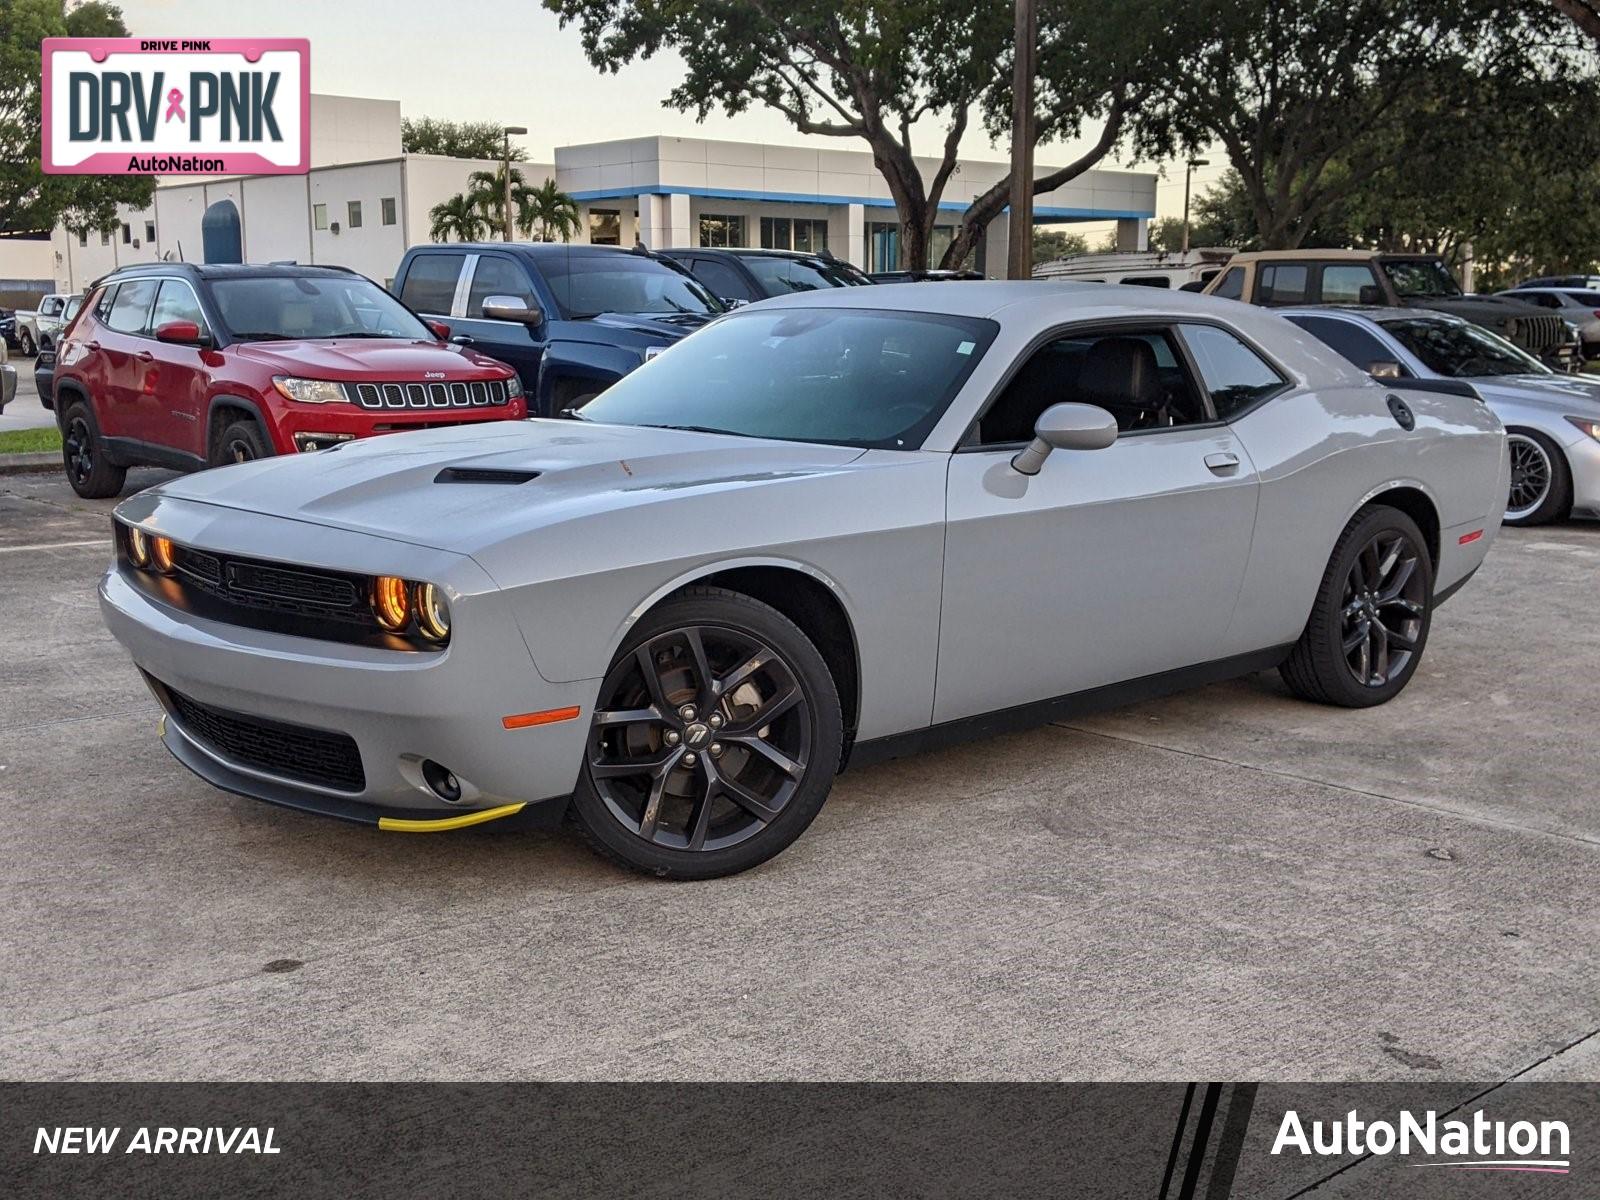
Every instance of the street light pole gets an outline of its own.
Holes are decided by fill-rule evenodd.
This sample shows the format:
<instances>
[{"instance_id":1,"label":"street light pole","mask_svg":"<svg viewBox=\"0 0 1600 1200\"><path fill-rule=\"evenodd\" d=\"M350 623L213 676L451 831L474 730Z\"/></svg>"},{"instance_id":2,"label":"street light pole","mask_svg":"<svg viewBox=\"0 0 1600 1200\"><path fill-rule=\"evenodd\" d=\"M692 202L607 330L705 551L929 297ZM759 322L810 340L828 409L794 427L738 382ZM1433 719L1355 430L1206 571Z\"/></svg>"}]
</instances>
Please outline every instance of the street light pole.
<instances>
[{"instance_id":1,"label":"street light pole","mask_svg":"<svg viewBox=\"0 0 1600 1200\"><path fill-rule=\"evenodd\" d=\"M1192 158L1186 161L1185 172L1182 230L1182 251L1186 254L1189 249L1190 231L1190 183L1192 170L1196 167L1202 167L1210 165L1209 160Z\"/></svg>"},{"instance_id":2,"label":"street light pole","mask_svg":"<svg viewBox=\"0 0 1600 1200\"><path fill-rule=\"evenodd\" d=\"M1015 0L1015 56L1013 94L1010 200L1008 231L1008 279L1028 279L1032 277L1034 110L1033 100L1036 48L1036 24L1034 0Z\"/></svg>"},{"instance_id":3,"label":"street light pole","mask_svg":"<svg viewBox=\"0 0 1600 1200\"><path fill-rule=\"evenodd\" d=\"M503 127L503 134L503 242L512 242L513 235L511 176L509 139L511 135L526 135L528 131L525 127Z\"/></svg>"}]
</instances>

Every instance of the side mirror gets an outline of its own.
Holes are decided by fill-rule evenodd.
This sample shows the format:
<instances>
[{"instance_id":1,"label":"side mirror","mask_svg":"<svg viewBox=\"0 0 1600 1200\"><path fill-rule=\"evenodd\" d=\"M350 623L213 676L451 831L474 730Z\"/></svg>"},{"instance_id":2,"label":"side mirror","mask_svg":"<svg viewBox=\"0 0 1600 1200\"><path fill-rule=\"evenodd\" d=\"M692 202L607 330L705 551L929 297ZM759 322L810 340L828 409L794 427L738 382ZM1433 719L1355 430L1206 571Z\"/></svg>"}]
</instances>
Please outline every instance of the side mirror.
<instances>
[{"instance_id":1,"label":"side mirror","mask_svg":"<svg viewBox=\"0 0 1600 1200\"><path fill-rule=\"evenodd\" d=\"M516 297L507 295L489 295L483 302L481 308L482 316L486 319L516 322L532 326L540 324L544 321L542 310L535 304L530 304Z\"/></svg>"},{"instance_id":2,"label":"side mirror","mask_svg":"<svg viewBox=\"0 0 1600 1200\"><path fill-rule=\"evenodd\" d=\"M190 321L177 320L164 323L156 328L155 333L156 338L163 343L197 345L209 345L211 340L208 334L203 334L197 323Z\"/></svg>"},{"instance_id":3,"label":"side mirror","mask_svg":"<svg viewBox=\"0 0 1600 1200\"><path fill-rule=\"evenodd\" d=\"M1361 286L1358 291L1358 304L1365 306L1380 306L1385 303L1382 290L1377 284L1367 284Z\"/></svg>"},{"instance_id":4,"label":"side mirror","mask_svg":"<svg viewBox=\"0 0 1600 1200\"><path fill-rule=\"evenodd\" d=\"M1094 450L1107 448L1117 440L1119 431L1115 416L1098 406L1076 403L1058 403L1046 409L1036 421L1034 441L1012 459L1012 466L1021 474L1031 476L1038 474L1046 458L1056 449L1079 450Z\"/></svg>"},{"instance_id":5,"label":"side mirror","mask_svg":"<svg viewBox=\"0 0 1600 1200\"><path fill-rule=\"evenodd\" d=\"M451 329L449 325L442 322L431 321L426 322L427 326L439 341L443 342L449 340L451 336Z\"/></svg>"},{"instance_id":6,"label":"side mirror","mask_svg":"<svg viewBox=\"0 0 1600 1200\"><path fill-rule=\"evenodd\" d=\"M1404 377L1400 362L1382 360L1369 363L1367 367L1368 374L1375 379L1398 379Z\"/></svg>"}]
</instances>

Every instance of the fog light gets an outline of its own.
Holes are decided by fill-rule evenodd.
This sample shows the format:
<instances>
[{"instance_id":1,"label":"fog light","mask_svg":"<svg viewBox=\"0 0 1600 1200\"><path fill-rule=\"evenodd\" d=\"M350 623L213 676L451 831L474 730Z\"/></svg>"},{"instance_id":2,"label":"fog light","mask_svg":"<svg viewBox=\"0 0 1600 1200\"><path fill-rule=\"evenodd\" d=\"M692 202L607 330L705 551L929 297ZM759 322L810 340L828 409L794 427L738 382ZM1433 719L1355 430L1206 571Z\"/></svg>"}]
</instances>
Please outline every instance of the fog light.
<instances>
[{"instance_id":1,"label":"fog light","mask_svg":"<svg viewBox=\"0 0 1600 1200\"><path fill-rule=\"evenodd\" d=\"M149 539L143 531L136 527L128 527L128 546L130 559L137 567L144 568L149 566L151 558Z\"/></svg>"},{"instance_id":2,"label":"fog light","mask_svg":"<svg viewBox=\"0 0 1600 1200\"><path fill-rule=\"evenodd\" d=\"M446 768L432 760L423 760L421 767L424 780L433 791L443 800L454 803L460 800L462 792L460 782L454 774Z\"/></svg>"},{"instance_id":3,"label":"fog light","mask_svg":"<svg viewBox=\"0 0 1600 1200\"><path fill-rule=\"evenodd\" d=\"M163 574L172 574L175 565L174 546L171 539L161 536L155 536L150 540L151 558L156 568Z\"/></svg>"},{"instance_id":4,"label":"fog light","mask_svg":"<svg viewBox=\"0 0 1600 1200\"><path fill-rule=\"evenodd\" d=\"M380 576L374 580L372 602L373 611L380 625L389 632L401 632L410 624L410 594L406 581L398 577Z\"/></svg>"},{"instance_id":5,"label":"fog light","mask_svg":"<svg viewBox=\"0 0 1600 1200\"><path fill-rule=\"evenodd\" d=\"M443 590L429 583L415 584L415 609L419 628L426 637L436 642L442 643L448 640L450 633L450 615L448 606Z\"/></svg>"}]
</instances>

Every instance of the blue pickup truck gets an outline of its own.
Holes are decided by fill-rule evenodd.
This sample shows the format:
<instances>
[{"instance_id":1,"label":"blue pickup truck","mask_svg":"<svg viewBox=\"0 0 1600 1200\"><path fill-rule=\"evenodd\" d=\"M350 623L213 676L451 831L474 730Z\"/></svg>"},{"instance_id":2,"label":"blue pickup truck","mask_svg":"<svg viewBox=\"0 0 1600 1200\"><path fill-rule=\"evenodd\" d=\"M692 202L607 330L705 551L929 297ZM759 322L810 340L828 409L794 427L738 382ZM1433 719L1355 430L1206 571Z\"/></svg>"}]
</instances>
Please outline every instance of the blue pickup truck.
<instances>
[{"instance_id":1,"label":"blue pickup truck","mask_svg":"<svg viewBox=\"0 0 1600 1200\"><path fill-rule=\"evenodd\" d=\"M555 416L577 408L650 357L712 320L725 309L704 285L676 263L642 251L603 246L502 242L435 244L410 248L398 268L393 289L403 302L427 320L449 326L450 340L506 362L520 372L532 416Z\"/></svg>"}]
</instances>

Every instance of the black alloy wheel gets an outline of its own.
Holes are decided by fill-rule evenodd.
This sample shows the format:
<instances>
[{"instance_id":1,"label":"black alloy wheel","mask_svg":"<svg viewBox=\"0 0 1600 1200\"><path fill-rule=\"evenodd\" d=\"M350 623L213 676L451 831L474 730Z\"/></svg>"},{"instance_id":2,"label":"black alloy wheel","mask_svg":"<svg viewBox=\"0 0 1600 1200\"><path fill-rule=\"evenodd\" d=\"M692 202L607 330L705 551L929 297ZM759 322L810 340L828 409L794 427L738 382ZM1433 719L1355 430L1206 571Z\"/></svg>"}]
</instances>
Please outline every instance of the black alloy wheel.
<instances>
[{"instance_id":1,"label":"black alloy wheel","mask_svg":"<svg viewBox=\"0 0 1600 1200\"><path fill-rule=\"evenodd\" d=\"M575 820L598 849L634 868L681 878L707 878L747 869L779 852L805 829L827 796L840 761L842 738L839 702L826 664L805 634L784 616L751 597L718 588L687 588L646 620L620 651L601 685L585 746L585 764L574 806Z\"/></svg>"},{"instance_id":2,"label":"black alloy wheel","mask_svg":"<svg viewBox=\"0 0 1600 1200\"><path fill-rule=\"evenodd\" d=\"M94 452L93 437L85 417L81 410L75 410L67 424L63 439L63 451L64 463L70 482L76 488L86 485L94 470Z\"/></svg>"},{"instance_id":3,"label":"black alloy wheel","mask_svg":"<svg viewBox=\"0 0 1600 1200\"><path fill-rule=\"evenodd\" d=\"M1560 448L1544 434L1530 429L1508 428L1506 441L1510 462L1510 481L1504 522L1514 526L1529 526L1545 524L1564 518L1571 509L1572 484L1569 466Z\"/></svg>"},{"instance_id":4,"label":"black alloy wheel","mask_svg":"<svg viewBox=\"0 0 1600 1200\"><path fill-rule=\"evenodd\" d=\"M125 483L126 469L111 462L99 437L97 425L88 402L81 398L70 402L62 417L62 461L69 484L78 496L89 499L97 499L115 496L121 492Z\"/></svg>"},{"instance_id":5,"label":"black alloy wheel","mask_svg":"<svg viewBox=\"0 0 1600 1200\"><path fill-rule=\"evenodd\" d=\"M1354 679L1365 687L1382 688L1404 671L1419 647L1419 638L1428 601L1424 574L1417 569L1424 553L1402 532L1389 532L1370 539L1356 556L1346 577L1341 648Z\"/></svg>"}]
</instances>

